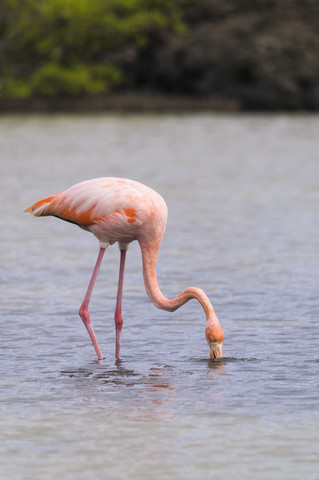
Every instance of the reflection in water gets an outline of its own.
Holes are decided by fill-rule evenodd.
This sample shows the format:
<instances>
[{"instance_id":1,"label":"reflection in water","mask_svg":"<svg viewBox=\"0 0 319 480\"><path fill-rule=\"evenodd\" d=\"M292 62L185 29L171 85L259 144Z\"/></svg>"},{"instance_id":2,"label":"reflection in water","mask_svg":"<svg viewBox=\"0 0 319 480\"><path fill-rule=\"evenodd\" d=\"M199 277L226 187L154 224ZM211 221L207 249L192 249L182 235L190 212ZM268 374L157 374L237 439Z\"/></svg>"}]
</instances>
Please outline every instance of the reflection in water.
<instances>
[{"instance_id":1,"label":"reflection in water","mask_svg":"<svg viewBox=\"0 0 319 480\"><path fill-rule=\"evenodd\" d=\"M207 360L207 363L208 369L215 371L218 370L224 371L224 368L227 364L227 360L224 360L223 358L221 359L213 359Z\"/></svg>"},{"instance_id":2,"label":"reflection in water","mask_svg":"<svg viewBox=\"0 0 319 480\"><path fill-rule=\"evenodd\" d=\"M108 399L107 408L108 415L120 415L129 418L138 414L139 418L147 422L174 420L182 408L185 412L202 408L202 404L208 397L215 398L219 397L222 405L224 392L223 385L223 376L228 373L227 368L229 359L194 359L187 363L187 370L177 362L170 365L164 364L148 365L122 360L116 360L112 366L106 365L104 361L96 361L81 367L61 371L61 375L69 378L74 386L86 395L85 391L90 390L92 399L96 394L97 399L102 395L103 399ZM207 368L209 385L202 375L202 367L206 364ZM196 392L201 391L203 395L198 400ZM115 403L109 401L115 398ZM235 359L230 359L231 363Z\"/></svg>"},{"instance_id":3,"label":"reflection in water","mask_svg":"<svg viewBox=\"0 0 319 480\"><path fill-rule=\"evenodd\" d=\"M180 406L180 400L175 396L176 386L176 377L182 375L182 381L186 379L184 372L178 372L173 366L165 365L159 365L151 366L147 372L145 372L145 366L136 364L136 368L128 368L125 361L121 360L116 360L113 367L103 365L103 361L95 361L83 367L60 371L62 376L65 376L75 381L74 385L85 393L88 388L93 395L94 390L97 396L103 395L103 397L112 398L121 399L120 405L116 402L111 405L108 402L108 414L129 417L132 415L132 410L135 412L133 416L137 414L145 421L164 420L172 420L175 416L175 412ZM102 390L99 388L103 386Z\"/></svg>"},{"instance_id":4,"label":"reflection in water","mask_svg":"<svg viewBox=\"0 0 319 480\"><path fill-rule=\"evenodd\" d=\"M154 389L159 388L170 388L171 384L168 378L176 376L172 368L172 367L162 365L162 366L151 367L147 375L139 373L136 371L125 366L126 362L122 360L116 360L113 368L103 366L103 362L97 361L85 367L81 367L76 369L64 370L60 371L62 376L66 375L71 378L81 379L82 378L90 378L99 382L102 381L102 383L109 384L132 386L137 385L147 385Z\"/></svg>"},{"instance_id":5,"label":"reflection in water","mask_svg":"<svg viewBox=\"0 0 319 480\"><path fill-rule=\"evenodd\" d=\"M102 383L125 384L134 384L139 382L138 378L132 381L131 379L134 377L139 377L139 375L132 370L127 368L125 368L124 364L121 360L117 360L114 365L115 368L104 367L103 362L98 360L88 365L88 366L70 370L65 370L61 371L61 375L66 375L70 377L81 378L85 378L89 377L95 380L102 381Z\"/></svg>"},{"instance_id":6,"label":"reflection in water","mask_svg":"<svg viewBox=\"0 0 319 480\"><path fill-rule=\"evenodd\" d=\"M207 370L208 376L212 378L213 377L225 374L226 371L227 361L222 358L218 359L215 359L217 360L211 359L207 360Z\"/></svg>"}]
</instances>

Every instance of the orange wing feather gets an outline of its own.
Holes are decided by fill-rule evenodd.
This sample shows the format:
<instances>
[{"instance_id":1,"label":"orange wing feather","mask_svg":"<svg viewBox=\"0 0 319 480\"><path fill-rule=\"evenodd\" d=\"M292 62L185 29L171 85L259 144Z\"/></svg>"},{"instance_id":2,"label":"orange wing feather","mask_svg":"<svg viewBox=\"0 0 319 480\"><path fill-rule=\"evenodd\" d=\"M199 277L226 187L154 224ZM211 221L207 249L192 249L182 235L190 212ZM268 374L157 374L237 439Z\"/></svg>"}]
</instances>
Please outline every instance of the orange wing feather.
<instances>
[{"instance_id":1,"label":"orange wing feather","mask_svg":"<svg viewBox=\"0 0 319 480\"><path fill-rule=\"evenodd\" d=\"M35 203L23 211L33 213L34 216L36 216L51 215L51 213L46 213L46 209L45 207L49 206L52 201L58 196L61 194L57 193L39 201Z\"/></svg>"},{"instance_id":2,"label":"orange wing feather","mask_svg":"<svg viewBox=\"0 0 319 480\"><path fill-rule=\"evenodd\" d=\"M95 207L94 205L86 211L82 212L78 212L78 209L72 207L69 201L65 197L62 193L57 193L39 201L34 204L26 209L25 212L30 212L37 216L55 216L67 221L77 224L81 226L87 226L93 223L93 211Z\"/></svg>"}]
</instances>

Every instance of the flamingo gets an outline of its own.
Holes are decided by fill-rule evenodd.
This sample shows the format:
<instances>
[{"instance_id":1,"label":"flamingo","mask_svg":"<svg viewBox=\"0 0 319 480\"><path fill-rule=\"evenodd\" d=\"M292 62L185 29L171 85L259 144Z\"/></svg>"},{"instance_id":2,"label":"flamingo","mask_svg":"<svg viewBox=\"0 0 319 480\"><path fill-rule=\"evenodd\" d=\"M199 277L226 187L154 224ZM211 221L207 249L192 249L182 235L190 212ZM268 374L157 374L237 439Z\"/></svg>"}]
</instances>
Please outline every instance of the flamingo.
<instances>
[{"instance_id":1,"label":"flamingo","mask_svg":"<svg viewBox=\"0 0 319 480\"><path fill-rule=\"evenodd\" d=\"M116 331L115 352L116 359L120 359L120 340L123 323L122 306L123 285L126 254L129 244L136 239L139 243L142 256L144 284L147 294L156 307L169 311L174 311L191 299L197 299L203 308L206 316L205 336L210 348L210 358L222 358L222 345L224 338L224 333L211 303L202 289L195 287L188 287L173 299L166 298L162 293L158 285L156 270L156 265L159 247L164 233L167 217L167 207L163 198L154 190L136 181L125 179L109 177L102 177L81 182L62 192L54 194L35 203L25 210L36 216L54 216L77 225L81 228L94 234L99 241L99 251L95 266L83 301L79 310L79 314L89 334L99 360L103 359L101 351L92 326L89 311L89 303L104 254L107 247L117 242L120 250L120 264L116 305L114 318Z\"/></svg>"}]
</instances>

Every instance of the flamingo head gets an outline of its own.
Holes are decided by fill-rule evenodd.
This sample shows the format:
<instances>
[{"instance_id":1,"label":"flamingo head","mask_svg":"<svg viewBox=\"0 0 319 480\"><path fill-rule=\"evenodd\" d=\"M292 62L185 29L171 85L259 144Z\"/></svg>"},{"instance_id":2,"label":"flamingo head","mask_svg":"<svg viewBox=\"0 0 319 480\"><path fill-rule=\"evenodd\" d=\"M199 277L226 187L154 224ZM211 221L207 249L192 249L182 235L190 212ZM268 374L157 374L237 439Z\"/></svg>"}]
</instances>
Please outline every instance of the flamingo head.
<instances>
[{"instance_id":1,"label":"flamingo head","mask_svg":"<svg viewBox=\"0 0 319 480\"><path fill-rule=\"evenodd\" d=\"M210 353L210 357L211 359L215 359L222 358L222 346L223 342L217 342L213 340L215 339L210 339L209 341Z\"/></svg>"},{"instance_id":2,"label":"flamingo head","mask_svg":"<svg viewBox=\"0 0 319 480\"><path fill-rule=\"evenodd\" d=\"M215 359L222 358L222 346L224 339L224 333L215 313L214 312L213 318L209 318L207 321L205 332L206 339L210 348L210 358Z\"/></svg>"}]
</instances>

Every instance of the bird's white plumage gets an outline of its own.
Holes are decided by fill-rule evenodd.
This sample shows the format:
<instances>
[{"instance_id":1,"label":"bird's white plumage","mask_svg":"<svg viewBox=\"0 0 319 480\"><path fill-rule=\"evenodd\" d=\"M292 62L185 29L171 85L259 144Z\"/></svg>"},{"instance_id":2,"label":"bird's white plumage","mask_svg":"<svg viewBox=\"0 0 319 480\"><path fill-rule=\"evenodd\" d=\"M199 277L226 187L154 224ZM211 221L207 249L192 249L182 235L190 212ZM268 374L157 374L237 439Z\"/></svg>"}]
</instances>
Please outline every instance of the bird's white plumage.
<instances>
[{"instance_id":1,"label":"bird's white plumage","mask_svg":"<svg viewBox=\"0 0 319 480\"><path fill-rule=\"evenodd\" d=\"M76 209L79 214L94 208L93 212L96 217L109 216L117 210L123 209L136 208L141 206L140 201L143 198L145 206L155 203L165 203L161 196L156 192L150 188L136 181L129 180L111 177L104 177L95 179L84 181L73 186L68 189L62 194L70 203L71 207Z\"/></svg>"},{"instance_id":2,"label":"bird's white plumage","mask_svg":"<svg viewBox=\"0 0 319 480\"><path fill-rule=\"evenodd\" d=\"M81 227L91 232L104 244L112 244L118 241L128 243L139 238L139 234L144 234L145 230L163 235L167 217L167 207L165 202L159 194L150 188L136 181L111 177L102 177L84 181L73 186L62 192L37 203L31 211L35 216L48 215L54 215L77 224Z\"/></svg>"}]
</instances>

